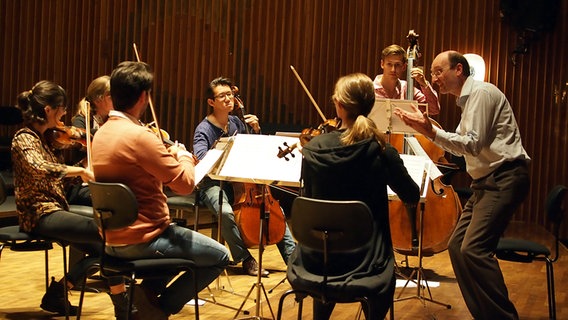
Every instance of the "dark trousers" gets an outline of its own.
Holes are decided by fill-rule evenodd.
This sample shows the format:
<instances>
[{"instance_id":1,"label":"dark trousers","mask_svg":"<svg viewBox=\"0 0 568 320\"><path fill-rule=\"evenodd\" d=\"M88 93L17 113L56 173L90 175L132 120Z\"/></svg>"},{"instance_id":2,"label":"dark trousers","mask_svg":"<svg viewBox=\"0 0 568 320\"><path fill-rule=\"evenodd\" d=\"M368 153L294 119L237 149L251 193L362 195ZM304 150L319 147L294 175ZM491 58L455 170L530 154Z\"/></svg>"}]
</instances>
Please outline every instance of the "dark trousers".
<instances>
[{"instance_id":1,"label":"dark trousers","mask_svg":"<svg viewBox=\"0 0 568 320\"><path fill-rule=\"evenodd\" d=\"M97 262L101 252L101 241L97 226L93 219L82 215L66 211L57 211L43 216L39 220L33 232L37 234L49 237L53 239L61 240L62 243L72 245L77 249L89 255L83 258L71 267L65 278L75 285L79 283L93 263Z\"/></svg>"},{"instance_id":2,"label":"dark trousers","mask_svg":"<svg viewBox=\"0 0 568 320\"><path fill-rule=\"evenodd\" d=\"M462 294L469 311L476 320L489 319L518 319L518 314L513 304L508 297L508 292L498 262L493 253L513 214L528 193L530 183L527 166L523 161L514 161L505 163L491 174L483 178L474 180L471 185L473 193L465 205L455 230L449 241L448 249L452 265Z\"/></svg>"}]
</instances>

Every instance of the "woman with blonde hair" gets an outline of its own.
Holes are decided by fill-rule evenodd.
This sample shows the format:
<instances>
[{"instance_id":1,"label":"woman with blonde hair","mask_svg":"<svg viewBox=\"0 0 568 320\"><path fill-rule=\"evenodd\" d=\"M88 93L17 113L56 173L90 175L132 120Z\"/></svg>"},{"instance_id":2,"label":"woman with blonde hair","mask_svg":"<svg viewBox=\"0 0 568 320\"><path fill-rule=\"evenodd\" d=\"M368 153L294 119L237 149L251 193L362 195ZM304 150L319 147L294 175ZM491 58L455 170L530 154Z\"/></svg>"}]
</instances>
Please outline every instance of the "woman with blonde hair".
<instances>
[{"instance_id":1,"label":"woman with blonde hair","mask_svg":"<svg viewBox=\"0 0 568 320\"><path fill-rule=\"evenodd\" d=\"M375 97L372 79L363 74L355 73L340 78L336 83L332 99L338 116L341 120L341 128L315 137L303 147L302 176L304 196L313 198L331 200L359 200L367 204L372 212L375 224L374 242L376 246L363 257L357 257L340 255L335 257L343 262L335 266L334 274L341 274L328 279L329 286L346 288L350 286L365 287L368 293L369 303L368 308L364 308L367 319L383 319L392 303L395 287L394 262L389 223L387 185L391 187L403 202L416 206L419 199L419 189L409 175L396 149L386 143L383 134L379 132L374 122L366 117L374 105ZM310 286L305 270L314 270L315 266L309 261L317 261L318 257L299 244L289 260L288 267L288 279L294 289L306 288ZM329 319L335 304L314 299L314 319ZM297 266L302 263L304 268Z\"/></svg>"},{"instance_id":2,"label":"woman with blonde hair","mask_svg":"<svg viewBox=\"0 0 568 320\"><path fill-rule=\"evenodd\" d=\"M108 119L109 112L114 109L110 94L110 77L107 75L103 75L93 80L88 87L86 95L78 104L76 113L73 118L72 121L73 126L85 129L86 127L87 103L88 101L90 105L91 125L91 134L94 134L99 127Z\"/></svg>"}]
</instances>

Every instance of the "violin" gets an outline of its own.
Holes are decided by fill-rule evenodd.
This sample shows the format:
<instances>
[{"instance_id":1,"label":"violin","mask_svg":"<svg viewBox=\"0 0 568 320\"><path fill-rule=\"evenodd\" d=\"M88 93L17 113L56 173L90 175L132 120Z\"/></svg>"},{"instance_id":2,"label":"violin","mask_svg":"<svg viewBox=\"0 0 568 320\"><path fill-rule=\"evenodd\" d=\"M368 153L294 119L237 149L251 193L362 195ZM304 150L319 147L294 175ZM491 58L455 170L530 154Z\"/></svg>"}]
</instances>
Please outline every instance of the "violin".
<instances>
[{"instance_id":1,"label":"violin","mask_svg":"<svg viewBox=\"0 0 568 320\"><path fill-rule=\"evenodd\" d=\"M166 146L172 146L177 144L171 140L170 141L170 136L165 130L161 129L158 124L156 112L154 106L150 93L148 91L148 104L152 114L153 122L145 126L151 129ZM133 43L133 47L135 54L137 62L141 62L140 56L138 52L137 47L135 43ZM196 165L199 161L197 157L193 153L192 155L194 163Z\"/></svg>"},{"instance_id":2,"label":"violin","mask_svg":"<svg viewBox=\"0 0 568 320\"><path fill-rule=\"evenodd\" d=\"M292 152L300 146L303 147L316 136L334 131L340 128L341 124L341 119L335 118L326 120L322 123L316 128L306 128L301 131L299 138L299 142L289 145L285 142L283 142L284 148L278 147L279 151L277 155L279 159L280 158L284 158L287 162L289 159L287 156L288 154L293 157L296 157Z\"/></svg>"},{"instance_id":3,"label":"violin","mask_svg":"<svg viewBox=\"0 0 568 320\"><path fill-rule=\"evenodd\" d=\"M158 131L162 139L164 144L170 146L174 145L175 143L170 138L170 136L168 132L161 128L158 129L155 125L155 123L154 121L145 125L146 127L150 129L157 135L158 135Z\"/></svg>"},{"instance_id":4,"label":"violin","mask_svg":"<svg viewBox=\"0 0 568 320\"><path fill-rule=\"evenodd\" d=\"M59 123L56 127L48 129L44 134L44 136L50 145L57 149L65 149L79 146L83 147L87 147L87 133L85 129L80 128L72 126L66 126L62 123Z\"/></svg>"},{"instance_id":5,"label":"violin","mask_svg":"<svg viewBox=\"0 0 568 320\"><path fill-rule=\"evenodd\" d=\"M302 147L312 139L313 137L339 129L341 125L341 119L336 118L330 119L326 119L321 110L315 101L313 97L304 83L300 76L291 64L290 68L308 96L321 117L323 121L317 128L309 128L303 129L300 135L299 140L300 138L299 145L296 143L290 146L285 142L283 144L285 148L278 147L279 151L277 155L279 159L280 158L284 158L287 162L288 160L287 156L289 153L292 157L296 156L291 152L299 146Z\"/></svg>"},{"instance_id":6,"label":"violin","mask_svg":"<svg viewBox=\"0 0 568 320\"><path fill-rule=\"evenodd\" d=\"M158 134L158 130L160 131L160 135L165 146L173 146L177 143L171 140L170 135L168 132L163 129L158 129L154 124L154 122L151 122L145 125L145 126L150 129L156 134ZM195 164L199 163L199 159L192 153L191 153L193 160Z\"/></svg>"}]
</instances>

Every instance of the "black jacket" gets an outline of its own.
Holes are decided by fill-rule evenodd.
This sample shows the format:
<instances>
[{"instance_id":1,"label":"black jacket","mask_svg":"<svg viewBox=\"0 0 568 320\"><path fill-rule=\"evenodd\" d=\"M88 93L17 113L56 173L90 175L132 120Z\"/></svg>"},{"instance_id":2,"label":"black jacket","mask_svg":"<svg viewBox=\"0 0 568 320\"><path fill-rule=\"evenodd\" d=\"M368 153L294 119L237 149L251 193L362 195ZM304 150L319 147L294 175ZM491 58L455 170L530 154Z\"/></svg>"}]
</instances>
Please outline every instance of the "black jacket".
<instances>
[{"instance_id":1,"label":"black jacket","mask_svg":"<svg viewBox=\"0 0 568 320\"><path fill-rule=\"evenodd\" d=\"M335 131L330 133L317 136L304 146L302 167L303 195L308 197L332 200L359 200L365 202L372 211L375 222L375 248L362 257L342 257L343 263L337 265L335 270L331 270L335 275L327 280L339 290L338 295L348 294L349 285L368 287L370 294L379 295L394 291L394 261L389 222L387 184L405 203L417 203L419 199L419 189L409 175L396 149L389 145L382 152L378 142L372 138L347 146L340 144L340 135L343 131ZM310 260L322 258L315 256L304 248L298 246L290 259L289 264L288 276L291 283L295 280L306 281L305 286L309 287L311 281L317 282L315 275L306 274L302 264L310 265Z\"/></svg>"}]
</instances>

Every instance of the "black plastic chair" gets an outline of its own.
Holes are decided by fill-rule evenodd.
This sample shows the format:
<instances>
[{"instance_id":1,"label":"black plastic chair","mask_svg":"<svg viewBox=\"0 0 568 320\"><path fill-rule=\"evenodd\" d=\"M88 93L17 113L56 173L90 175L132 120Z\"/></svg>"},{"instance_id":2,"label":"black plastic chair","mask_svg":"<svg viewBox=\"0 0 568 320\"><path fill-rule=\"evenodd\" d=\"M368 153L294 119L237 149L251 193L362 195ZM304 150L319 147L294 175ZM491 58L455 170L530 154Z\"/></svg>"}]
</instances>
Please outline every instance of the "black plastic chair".
<instances>
[{"instance_id":1,"label":"black plastic chair","mask_svg":"<svg viewBox=\"0 0 568 320\"><path fill-rule=\"evenodd\" d=\"M4 245L8 246L12 251L19 252L44 251L45 271L45 286L47 291L49 284L49 255L48 251L53 248L53 243L56 243L60 245L63 251L63 274L67 274L67 252L66 248L67 244L59 241L21 231L19 225L13 225L0 228L0 243L2 243L2 247L0 249L0 256ZM0 204L4 202L7 198L10 201L14 201L14 197L8 197L6 191L6 186L2 177L0 175L0 200ZM64 290L67 299L67 283L63 280ZM67 310L66 318L67 320L69 317L69 310ZM83 206L77 209L84 210Z\"/></svg>"},{"instance_id":2,"label":"black plastic chair","mask_svg":"<svg viewBox=\"0 0 568 320\"><path fill-rule=\"evenodd\" d=\"M297 197L292 204L291 217L291 231L298 242L298 246L309 249L322 255L321 265L310 267L319 270L317 274L308 270L301 265L302 271L309 275L309 283L299 277L297 281L290 278L290 268L288 268L288 279L293 289L286 292L280 297L277 319L281 319L282 315L283 302L288 295L295 294L298 305L298 319L302 319L302 311L303 299L308 296L323 302L335 302L340 303L361 302L364 307L368 308L368 300L361 289L351 288L349 296L344 295L343 288L332 287L328 285L328 276L334 276L329 272L330 267L337 266L339 262L333 261L333 254L352 254L357 257L370 251L374 246L375 232L372 214L367 205L360 201L340 201L322 200L303 197ZM390 301L391 308L390 313L393 319L393 301Z\"/></svg>"},{"instance_id":3,"label":"black plastic chair","mask_svg":"<svg viewBox=\"0 0 568 320\"><path fill-rule=\"evenodd\" d=\"M206 206L199 205L199 190L196 189L194 192L188 195L178 195L169 190L164 190L167 197L167 204L169 209L175 211L172 220L181 226L188 227L195 231L199 231L199 228L212 228L211 234L212 238L217 238L217 220L216 216L212 214ZM194 216L193 226L189 226L185 217L184 212L188 214L193 214ZM203 211L211 215L210 219L205 218L205 222L200 221Z\"/></svg>"},{"instance_id":4,"label":"black plastic chair","mask_svg":"<svg viewBox=\"0 0 568 320\"><path fill-rule=\"evenodd\" d=\"M135 196L128 186L118 183L89 182L94 212L94 218L101 230L103 235L101 244L103 253L98 267L101 275L105 278L120 276L124 278L128 286L128 295L129 299L128 316L132 307L134 288L137 279L172 277L182 272L193 272L193 283L196 294L194 298L197 302L197 275L194 261L188 259L176 258L143 259L129 260L118 258L105 254L106 231L120 229L130 225L135 222L138 216L138 204ZM84 295L84 289L81 293L77 320L80 317ZM199 319L198 303L195 303L195 319Z\"/></svg>"},{"instance_id":5,"label":"black plastic chair","mask_svg":"<svg viewBox=\"0 0 568 320\"><path fill-rule=\"evenodd\" d=\"M562 185L556 185L549 193L546 200L546 212L549 219L553 225L553 234L555 239L554 246L554 257L551 257L551 251L548 247L536 242L522 239L500 238L495 254L498 259L515 262L530 263L537 261L544 261L546 265L549 312L549 319L556 319L556 308L554 282L553 263L559 258L559 235L560 225L564 217L565 210L564 203L567 187Z\"/></svg>"}]
</instances>

